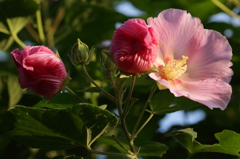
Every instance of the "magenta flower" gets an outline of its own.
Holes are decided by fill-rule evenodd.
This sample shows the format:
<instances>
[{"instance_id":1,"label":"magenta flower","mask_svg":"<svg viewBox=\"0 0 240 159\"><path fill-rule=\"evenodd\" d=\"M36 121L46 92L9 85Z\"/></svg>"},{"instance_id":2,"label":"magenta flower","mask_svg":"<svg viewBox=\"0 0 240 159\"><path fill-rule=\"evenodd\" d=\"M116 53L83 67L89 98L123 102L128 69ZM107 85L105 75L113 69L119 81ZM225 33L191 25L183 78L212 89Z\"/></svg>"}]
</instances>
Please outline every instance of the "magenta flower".
<instances>
[{"instance_id":1,"label":"magenta flower","mask_svg":"<svg viewBox=\"0 0 240 159\"><path fill-rule=\"evenodd\" d=\"M157 56L158 43L156 34L157 35L152 27L146 25L145 21L141 19L130 19L120 26L115 32L112 41L111 50L110 48L110 53L113 54L114 60L119 69L124 72L136 74L134 73L142 73L152 68Z\"/></svg>"},{"instance_id":2,"label":"magenta flower","mask_svg":"<svg viewBox=\"0 0 240 159\"><path fill-rule=\"evenodd\" d=\"M207 106L212 109L215 108L225 109L230 99L232 91L231 87L228 83L230 82L233 72L229 67L233 65L230 61L232 54L232 50L226 38L216 31L204 29L203 26L198 18L194 18L185 11L177 9L168 9L160 13L157 18L149 18L148 23L158 33L158 40L161 45L159 49L158 56L155 64L160 72L148 74L152 79L156 80L160 89L168 88L176 97L184 96Z\"/></svg>"},{"instance_id":3,"label":"magenta flower","mask_svg":"<svg viewBox=\"0 0 240 159\"><path fill-rule=\"evenodd\" d=\"M50 98L59 91L61 90L64 84L68 78L67 76L68 76L63 63L51 50L46 47L42 46L26 46L23 51L16 49L11 52L13 59L18 70L19 76L20 74L19 82L21 86L21 88L27 88L31 90L33 92L37 94L45 96L46 98Z\"/></svg>"}]
</instances>

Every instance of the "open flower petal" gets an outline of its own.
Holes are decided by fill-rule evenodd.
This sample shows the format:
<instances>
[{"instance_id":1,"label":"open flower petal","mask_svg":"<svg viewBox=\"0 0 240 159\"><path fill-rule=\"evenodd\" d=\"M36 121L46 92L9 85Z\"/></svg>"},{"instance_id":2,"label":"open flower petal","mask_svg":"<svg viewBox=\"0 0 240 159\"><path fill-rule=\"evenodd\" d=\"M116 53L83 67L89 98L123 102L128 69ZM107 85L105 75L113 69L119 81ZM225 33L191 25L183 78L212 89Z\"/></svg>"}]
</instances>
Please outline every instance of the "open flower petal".
<instances>
[{"instance_id":1,"label":"open flower petal","mask_svg":"<svg viewBox=\"0 0 240 159\"><path fill-rule=\"evenodd\" d=\"M198 102L207 106L212 109L215 108L219 108L223 110L226 108L228 103L229 103L232 92L231 86L227 83L226 82L219 79L210 78L210 79L203 80L199 81L183 81L181 84L177 85L173 85L171 84L167 81L163 79L157 81L159 82L166 87L177 97L183 96Z\"/></svg>"},{"instance_id":2,"label":"open flower petal","mask_svg":"<svg viewBox=\"0 0 240 159\"><path fill-rule=\"evenodd\" d=\"M158 39L161 44L158 57L155 63L160 72L148 74L150 77L158 82L161 88L168 88L176 97L184 96L207 106L210 108L216 108L225 109L230 99L232 91L231 87L228 83L230 82L233 71L229 67L233 66L230 61L232 56L232 50L226 38L216 31L204 29L203 26L198 18L194 18L185 11L177 9L169 9L160 13L157 18L149 18L148 21L149 25L155 29L158 35Z\"/></svg>"},{"instance_id":3,"label":"open flower petal","mask_svg":"<svg viewBox=\"0 0 240 159\"><path fill-rule=\"evenodd\" d=\"M187 73L192 76L190 78L194 79L217 78L221 79L227 82L230 82L233 71L228 67L232 67L232 63L230 62L232 55L232 50L226 38L216 31L203 29L198 31L191 40L188 51L186 55L189 57L188 64L188 68Z\"/></svg>"},{"instance_id":4,"label":"open flower petal","mask_svg":"<svg viewBox=\"0 0 240 159\"><path fill-rule=\"evenodd\" d=\"M174 59L178 59L180 58L187 53L189 44L191 43L191 39L199 29L203 29L203 27L199 19L197 18L192 18L192 16L185 11L177 9L170 9L163 11L157 16L159 17L153 18L151 17L147 19L148 24L153 27L158 34L158 40L161 45L160 49L164 59L168 57L169 58Z\"/></svg>"}]
</instances>

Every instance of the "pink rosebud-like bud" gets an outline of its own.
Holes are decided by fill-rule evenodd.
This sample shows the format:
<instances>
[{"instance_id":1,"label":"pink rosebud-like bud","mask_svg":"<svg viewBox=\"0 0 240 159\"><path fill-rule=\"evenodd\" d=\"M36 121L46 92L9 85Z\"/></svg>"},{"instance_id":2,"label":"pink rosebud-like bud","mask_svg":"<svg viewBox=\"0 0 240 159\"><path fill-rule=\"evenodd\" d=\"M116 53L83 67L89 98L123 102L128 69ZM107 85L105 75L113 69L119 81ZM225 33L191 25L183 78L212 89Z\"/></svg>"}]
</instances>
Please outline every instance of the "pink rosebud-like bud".
<instances>
[{"instance_id":1,"label":"pink rosebud-like bud","mask_svg":"<svg viewBox=\"0 0 240 159\"><path fill-rule=\"evenodd\" d=\"M45 96L46 98L50 98L55 94L61 90L70 79L65 69L65 67L63 63L51 50L44 46L26 46L22 52L18 49L13 50L11 53L19 74L20 75L19 82L21 86L21 88L27 88L33 92L37 94Z\"/></svg>"},{"instance_id":2,"label":"pink rosebud-like bud","mask_svg":"<svg viewBox=\"0 0 240 159\"><path fill-rule=\"evenodd\" d=\"M110 53L113 54L114 60L116 64L119 68L122 71L128 73L143 73L147 71L152 68L157 56L158 44L157 37L153 28L147 25L146 24L144 20L140 19L130 19L120 26L115 32L112 41L111 50L110 48Z\"/></svg>"}]
</instances>

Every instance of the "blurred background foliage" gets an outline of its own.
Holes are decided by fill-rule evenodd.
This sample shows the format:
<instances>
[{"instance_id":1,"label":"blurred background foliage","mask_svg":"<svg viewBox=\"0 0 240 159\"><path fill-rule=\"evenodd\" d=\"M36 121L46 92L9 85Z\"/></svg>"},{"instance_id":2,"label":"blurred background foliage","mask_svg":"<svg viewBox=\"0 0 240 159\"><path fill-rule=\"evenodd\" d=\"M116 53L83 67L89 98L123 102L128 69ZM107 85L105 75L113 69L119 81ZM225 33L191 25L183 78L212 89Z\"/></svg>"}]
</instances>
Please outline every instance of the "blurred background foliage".
<instances>
[{"instance_id":1,"label":"blurred background foliage","mask_svg":"<svg viewBox=\"0 0 240 159\"><path fill-rule=\"evenodd\" d=\"M197 140L204 144L213 144L218 142L213 135L225 129L233 130L240 133L240 65L240 7L240 0L0 0L0 135L3 135L14 128L14 116L7 109L16 104L30 106L39 102L43 98L39 96L21 89L18 84L17 71L10 56L10 52L16 48L22 49L18 39L20 39L27 45L44 45L59 53L72 79L69 86L74 90L82 90L91 86L89 81L85 79L80 67L76 67L71 64L67 54L69 54L72 46L76 41L79 38L90 47L94 45L96 50L93 61L86 67L94 80L103 86L107 86L107 82L104 79L101 73L101 59L103 49L108 50L113 33L117 26L130 18L142 18L145 20L149 17L155 17L163 10L171 8L176 8L186 10L194 16L200 18L205 28L215 30L221 33L227 37L233 50L233 65L234 75L231 82L233 90L232 98L226 110L222 111L218 109L211 110L204 106L194 108L203 111L205 115L201 122L189 123L187 120L188 111L184 111L185 116L183 116L185 124L173 124L164 132L159 131L159 123L165 116L163 115L155 116L139 135L136 142L140 142L142 138L157 141L165 144L170 147L167 153L162 157L167 159L178 158L186 158L189 153L170 137L167 138L163 137L164 133L187 127L192 127L198 134ZM58 155L76 154L85 158L106 158L103 156L99 156L88 154L84 148L76 148L65 151L47 151L35 149L31 149L9 138L0 137L0 158L5 159L48 159ZM140 99L134 107L127 119L129 124L130 131L137 118L150 90L151 86L153 82L142 77L138 79L133 96ZM109 109L114 111L115 107L113 103L97 93L83 93L79 91L79 95L91 102L98 105L107 104ZM223 159L237 159L237 157L222 154L212 153L202 153L194 155L195 159L210 159L214 158ZM127 4L135 7L140 14L136 15L129 15L130 10L126 7L119 8L122 4ZM42 20L44 34L39 33L39 16ZM106 151L117 151L112 147L101 146L100 149L106 149ZM179 121L180 116L177 115L172 117ZM109 92L113 92L110 88L106 87Z\"/></svg>"}]
</instances>

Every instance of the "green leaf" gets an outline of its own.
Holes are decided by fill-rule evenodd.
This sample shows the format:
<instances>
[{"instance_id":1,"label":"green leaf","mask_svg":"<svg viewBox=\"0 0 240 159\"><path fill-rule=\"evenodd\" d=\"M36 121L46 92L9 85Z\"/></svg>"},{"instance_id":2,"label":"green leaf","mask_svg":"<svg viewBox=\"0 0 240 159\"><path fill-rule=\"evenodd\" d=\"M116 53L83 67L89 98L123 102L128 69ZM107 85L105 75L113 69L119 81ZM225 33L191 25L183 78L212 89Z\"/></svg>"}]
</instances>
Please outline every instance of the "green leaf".
<instances>
[{"instance_id":1,"label":"green leaf","mask_svg":"<svg viewBox=\"0 0 240 159\"><path fill-rule=\"evenodd\" d=\"M157 142L151 141L144 141L146 142L137 143L136 146L141 149L140 150L139 155L142 156L153 156L162 157L163 153L164 155L168 149L169 148L165 145ZM103 144L110 145L117 149L118 150L123 153L127 153L112 137L108 136L106 136L99 138L97 141L98 144ZM126 138L122 137L116 137L119 142L126 148L129 149L129 146L127 141Z\"/></svg>"},{"instance_id":2,"label":"green leaf","mask_svg":"<svg viewBox=\"0 0 240 159\"><path fill-rule=\"evenodd\" d=\"M0 18L0 32L10 35L8 23L7 25L6 20L7 19L10 21L13 31L14 34L16 34L20 31L21 31L24 26L30 21L30 17L29 16L33 14L37 11L38 7L38 4L36 0L17 0L19 1L11 0L4 0L0 1L0 14L2 15Z\"/></svg>"},{"instance_id":3,"label":"green leaf","mask_svg":"<svg viewBox=\"0 0 240 159\"><path fill-rule=\"evenodd\" d=\"M23 90L20 86L18 81L18 77L14 76L16 75L9 74L8 77L7 86L8 86L9 102L9 108L10 108L16 104L17 104L20 99L21 99L22 95L25 90Z\"/></svg>"},{"instance_id":4,"label":"green leaf","mask_svg":"<svg viewBox=\"0 0 240 159\"><path fill-rule=\"evenodd\" d=\"M201 105L201 104L184 97L176 97L168 90L161 90L161 91L154 95L150 102L150 107L152 111L152 113L157 114L165 114L173 112L180 110L188 110L196 107Z\"/></svg>"},{"instance_id":5,"label":"green leaf","mask_svg":"<svg viewBox=\"0 0 240 159\"><path fill-rule=\"evenodd\" d=\"M65 16L64 17L64 21L69 27L64 30L56 32L56 42L57 48L61 47L64 45L66 49L66 45L70 47L74 44L76 39L79 38L85 43L89 46L95 45L104 39L111 39L112 36L115 29L115 24L118 22L123 22L129 19L125 16L117 12L111 7L107 5L100 5L96 3L89 3L91 2L82 3L78 1L80 3L77 3L67 11ZM62 38L62 35L68 33L68 37L72 37L70 38ZM91 33L91 36L89 36L89 33Z\"/></svg>"},{"instance_id":6,"label":"green leaf","mask_svg":"<svg viewBox=\"0 0 240 159\"><path fill-rule=\"evenodd\" d=\"M240 134L230 130L225 130L219 133L216 133L215 135L216 139L220 142L218 144L208 145L203 145L195 140L196 136L197 138L197 133L192 130L193 129L188 128L188 129L181 130L172 132L165 135L166 136L172 136L185 148L192 154L202 152L214 152L227 154L236 156L240 157Z\"/></svg>"},{"instance_id":7,"label":"green leaf","mask_svg":"<svg viewBox=\"0 0 240 159\"><path fill-rule=\"evenodd\" d=\"M35 0L0 0L0 46L0 50L6 51L12 45L14 41L12 37L22 30L26 25L26 24L30 22L30 16L36 12L39 6L37 1Z\"/></svg>"},{"instance_id":8,"label":"green leaf","mask_svg":"<svg viewBox=\"0 0 240 159\"><path fill-rule=\"evenodd\" d=\"M102 109L105 110L107 107L107 105L102 105L98 107Z\"/></svg>"},{"instance_id":9,"label":"green leaf","mask_svg":"<svg viewBox=\"0 0 240 159\"><path fill-rule=\"evenodd\" d=\"M30 17L16 17L12 18L3 19L7 21L6 25L2 22L0 20L0 50L4 51L8 49L13 43L14 41L13 36L17 35L17 33L21 31L27 24L30 20Z\"/></svg>"},{"instance_id":10,"label":"green leaf","mask_svg":"<svg viewBox=\"0 0 240 159\"><path fill-rule=\"evenodd\" d=\"M144 142L139 145L140 149L139 155L142 156L151 156L162 157L163 155L164 154L165 154L168 149L169 148L165 145L157 142L151 141L148 141Z\"/></svg>"},{"instance_id":11,"label":"green leaf","mask_svg":"<svg viewBox=\"0 0 240 159\"><path fill-rule=\"evenodd\" d=\"M219 144L209 145L204 145L204 147L200 147L198 150L198 152L215 152L224 153L237 156L240 157L240 134L230 130L223 130L222 132L218 133L215 134L216 139L219 141Z\"/></svg>"},{"instance_id":12,"label":"green leaf","mask_svg":"<svg viewBox=\"0 0 240 159\"><path fill-rule=\"evenodd\" d=\"M9 35L10 33L7 27L4 23L0 21L0 32L4 33Z\"/></svg>"},{"instance_id":13,"label":"green leaf","mask_svg":"<svg viewBox=\"0 0 240 159\"><path fill-rule=\"evenodd\" d=\"M165 135L165 137L172 136L186 149L191 153L194 153L193 150L194 145L200 144L194 140L196 139L194 138L197 138L197 133L192 130L191 128L187 128L187 129L180 130L172 132L169 133Z\"/></svg>"},{"instance_id":14,"label":"green leaf","mask_svg":"<svg viewBox=\"0 0 240 159\"><path fill-rule=\"evenodd\" d=\"M32 107L41 108L46 108L63 109L70 108L79 103L79 100L78 100L74 97L68 93L60 93L56 94L53 98L46 102L47 101L41 101Z\"/></svg>"},{"instance_id":15,"label":"green leaf","mask_svg":"<svg viewBox=\"0 0 240 159\"><path fill-rule=\"evenodd\" d=\"M13 33L16 34L24 28L26 24L30 21L30 17L17 17L9 19L13 29Z\"/></svg>"},{"instance_id":16,"label":"green leaf","mask_svg":"<svg viewBox=\"0 0 240 159\"><path fill-rule=\"evenodd\" d=\"M83 159L83 157L76 156L74 155L68 156L64 156L60 155L62 156L57 156L51 159Z\"/></svg>"},{"instance_id":17,"label":"green leaf","mask_svg":"<svg viewBox=\"0 0 240 159\"><path fill-rule=\"evenodd\" d=\"M16 140L26 145L34 148L38 148L51 150L66 149L75 147L80 146L88 147L99 137L103 134L113 129L117 124L117 120L116 116L111 113L96 106L88 105L78 105L68 109L52 109L34 108L19 106L12 110L14 112L16 119L16 126L14 130L5 135L11 137Z\"/></svg>"},{"instance_id":18,"label":"green leaf","mask_svg":"<svg viewBox=\"0 0 240 159\"><path fill-rule=\"evenodd\" d=\"M0 93L1 95L1 91L5 88L3 87L7 88L8 92L9 100L8 104L9 108L13 107L14 105L18 103L22 96L22 94L26 91L22 89L19 84L18 77L8 72L2 71L0 71Z\"/></svg>"},{"instance_id":19,"label":"green leaf","mask_svg":"<svg viewBox=\"0 0 240 159\"><path fill-rule=\"evenodd\" d=\"M14 41L13 37L6 34L0 33L0 50L5 51L12 45Z\"/></svg>"}]
</instances>

